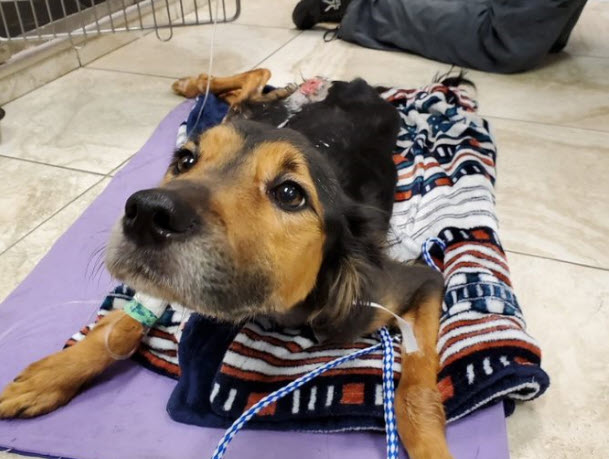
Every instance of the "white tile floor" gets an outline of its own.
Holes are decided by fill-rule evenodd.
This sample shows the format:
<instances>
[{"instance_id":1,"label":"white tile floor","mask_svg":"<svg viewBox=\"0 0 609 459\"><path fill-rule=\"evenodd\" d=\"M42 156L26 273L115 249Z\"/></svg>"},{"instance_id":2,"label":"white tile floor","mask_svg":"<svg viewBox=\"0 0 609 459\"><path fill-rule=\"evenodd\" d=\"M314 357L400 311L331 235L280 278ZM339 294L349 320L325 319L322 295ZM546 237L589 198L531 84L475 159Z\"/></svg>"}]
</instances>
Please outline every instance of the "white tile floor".
<instances>
[{"instance_id":1,"label":"white tile floor","mask_svg":"<svg viewBox=\"0 0 609 459\"><path fill-rule=\"evenodd\" d=\"M540 341L544 354L544 366L552 378L552 388L539 400L519 407L508 423L512 456L517 459L560 458L606 458L609 454L609 340L609 179L609 65L609 2L590 0L566 50L539 70L519 75L493 75L473 71L469 75L477 84L481 110L493 124L499 148L497 202L503 241L509 257L514 283L527 318L530 331ZM0 124L0 296L6 297L85 208L103 190L113 173L141 146L165 114L182 100L169 91L173 78L206 71L208 55L209 26L177 30L173 39L165 44L149 34L6 105L7 116ZM448 66L407 54L372 51L338 41L325 44L319 31L301 33L291 29L290 12L296 0L269 3L262 0L243 0L243 13L236 23L219 26L215 59L215 74L229 74L259 65L271 68L277 84L320 73L337 79L361 76L373 82L411 87L424 84Z\"/></svg>"}]
</instances>

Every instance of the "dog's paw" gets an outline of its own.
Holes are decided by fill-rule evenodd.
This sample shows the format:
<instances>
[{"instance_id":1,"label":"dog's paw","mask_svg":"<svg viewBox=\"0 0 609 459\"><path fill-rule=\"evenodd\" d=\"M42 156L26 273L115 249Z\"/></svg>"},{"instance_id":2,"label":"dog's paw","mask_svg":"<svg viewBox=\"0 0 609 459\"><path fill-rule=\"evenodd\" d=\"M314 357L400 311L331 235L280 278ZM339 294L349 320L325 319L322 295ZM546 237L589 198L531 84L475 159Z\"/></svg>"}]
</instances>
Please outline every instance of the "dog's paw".
<instances>
[{"instance_id":1,"label":"dog's paw","mask_svg":"<svg viewBox=\"0 0 609 459\"><path fill-rule=\"evenodd\" d=\"M196 85L196 79L190 77L186 77L175 81L172 85L173 92L184 97L191 98L196 96L195 91L197 90Z\"/></svg>"},{"instance_id":2,"label":"dog's paw","mask_svg":"<svg viewBox=\"0 0 609 459\"><path fill-rule=\"evenodd\" d=\"M29 366L11 383L0 394L0 418L32 417L48 413L65 404L74 397L81 387L81 381L70 376L74 370L65 358L64 351L47 357Z\"/></svg>"},{"instance_id":3,"label":"dog's paw","mask_svg":"<svg viewBox=\"0 0 609 459\"><path fill-rule=\"evenodd\" d=\"M202 74L196 77L187 77L181 78L172 84L172 90L177 94L187 98L194 98L202 93L201 88L207 85L207 74Z\"/></svg>"}]
</instances>

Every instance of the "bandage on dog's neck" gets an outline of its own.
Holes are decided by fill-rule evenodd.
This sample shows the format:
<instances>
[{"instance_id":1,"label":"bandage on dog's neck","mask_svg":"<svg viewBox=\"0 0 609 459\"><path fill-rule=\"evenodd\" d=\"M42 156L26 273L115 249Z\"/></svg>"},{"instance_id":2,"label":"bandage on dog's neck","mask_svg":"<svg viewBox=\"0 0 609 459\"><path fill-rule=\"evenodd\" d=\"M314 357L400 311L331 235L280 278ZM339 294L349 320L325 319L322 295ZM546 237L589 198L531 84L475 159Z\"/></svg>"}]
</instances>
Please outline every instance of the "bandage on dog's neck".
<instances>
[{"instance_id":1,"label":"bandage on dog's neck","mask_svg":"<svg viewBox=\"0 0 609 459\"><path fill-rule=\"evenodd\" d=\"M136 292L132 300L128 302L124 309L125 313L146 327L151 328L161 316L167 306L167 301L140 292Z\"/></svg>"},{"instance_id":2,"label":"bandage on dog's neck","mask_svg":"<svg viewBox=\"0 0 609 459\"><path fill-rule=\"evenodd\" d=\"M382 305L374 302L364 302L359 304L370 307L383 310L393 316L396 320L402 336L402 343L401 341L402 348L405 353L413 353L419 350L416 338L411 324L401 317Z\"/></svg>"}]
</instances>

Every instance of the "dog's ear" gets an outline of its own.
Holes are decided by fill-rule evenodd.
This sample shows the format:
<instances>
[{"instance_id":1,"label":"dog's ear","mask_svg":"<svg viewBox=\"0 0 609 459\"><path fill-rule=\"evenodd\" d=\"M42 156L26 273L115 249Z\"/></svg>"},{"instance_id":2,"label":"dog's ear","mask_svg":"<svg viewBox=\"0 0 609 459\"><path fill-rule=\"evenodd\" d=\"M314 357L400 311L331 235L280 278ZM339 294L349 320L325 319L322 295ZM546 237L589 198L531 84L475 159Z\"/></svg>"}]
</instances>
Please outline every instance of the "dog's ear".
<instances>
[{"instance_id":1,"label":"dog's ear","mask_svg":"<svg viewBox=\"0 0 609 459\"><path fill-rule=\"evenodd\" d=\"M343 207L344 210L326 218L326 243L324 259L319 273L316 287L310 298L310 303L314 310L311 323L320 334L349 334L350 330L360 329L355 325L369 314L359 314L354 312L367 310L368 308L353 308L358 303L370 301L374 282L382 268L382 262L384 255L385 225L386 217L377 209L360 205L350 201Z\"/></svg>"}]
</instances>

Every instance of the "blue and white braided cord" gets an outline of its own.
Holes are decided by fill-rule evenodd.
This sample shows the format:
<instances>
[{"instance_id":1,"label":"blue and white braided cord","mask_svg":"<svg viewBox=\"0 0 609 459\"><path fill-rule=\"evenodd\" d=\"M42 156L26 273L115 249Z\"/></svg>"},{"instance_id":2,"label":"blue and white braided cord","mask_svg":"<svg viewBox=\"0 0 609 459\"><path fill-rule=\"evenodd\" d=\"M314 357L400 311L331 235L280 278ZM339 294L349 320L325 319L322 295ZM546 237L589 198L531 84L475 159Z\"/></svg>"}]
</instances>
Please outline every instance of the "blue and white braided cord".
<instances>
[{"instance_id":1,"label":"blue and white braided cord","mask_svg":"<svg viewBox=\"0 0 609 459\"><path fill-rule=\"evenodd\" d=\"M398 459L399 444L395 421L393 383L393 368L394 354L392 340L385 327L380 330L382 342L378 344L331 361L304 375L263 398L243 413L226 431L213 454L212 459L219 459L223 458L230 443L239 430L262 409L292 392L321 374L342 364L373 352L383 346L383 383L385 420L391 419L392 423L387 423L387 459ZM398 443L390 447L390 441ZM388 391L391 395L388 401Z\"/></svg>"},{"instance_id":2,"label":"blue and white braided cord","mask_svg":"<svg viewBox=\"0 0 609 459\"><path fill-rule=\"evenodd\" d=\"M400 444L398 435L394 403L395 399L394 376L394 372L393 368L394 362L394 353L393 340L386 328L384 327L380 329L380 334L383 347L383 394L384 414L386 430L387 459L398 459L399 455L399 448Z\"/></svg>"},{"instance_id":3,"label":"blue and white braided cord","mask_svg":"<svg viewBox=\"0 0 609 459\"><path fill-rule=\"evenodd\" d=\"M422 255L427 265L431 267L440 272L442 271L435 263L433 259L430 254L430 250L433 244L438 244L444 252L446 249L446 244L439 238L435 237L431 237L424 241L422 248Z\"/></svg>"}]
</instances>

